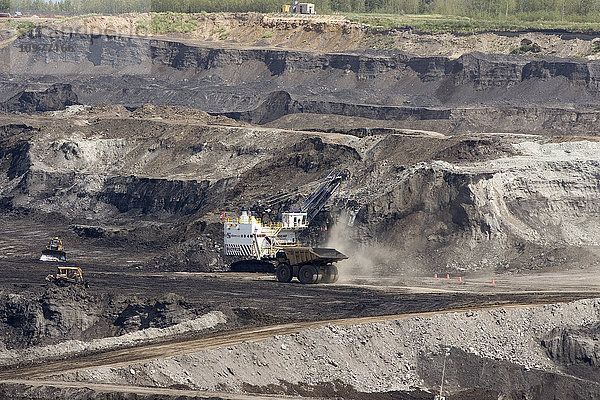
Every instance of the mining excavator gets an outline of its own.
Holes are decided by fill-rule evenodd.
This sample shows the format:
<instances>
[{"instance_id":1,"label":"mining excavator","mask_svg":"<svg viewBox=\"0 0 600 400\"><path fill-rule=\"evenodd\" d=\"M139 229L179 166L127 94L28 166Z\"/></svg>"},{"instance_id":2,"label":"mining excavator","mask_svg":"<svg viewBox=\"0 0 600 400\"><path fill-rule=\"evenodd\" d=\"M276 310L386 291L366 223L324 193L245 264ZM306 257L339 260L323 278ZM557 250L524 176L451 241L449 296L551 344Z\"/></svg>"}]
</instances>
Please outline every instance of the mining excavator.
<instances>
[{"instance_id":1,"label":"mining excavator","mask_svg":"<svg viewBox=\"0 0 600 400\"><path fill-rule=\"evenodd\" d=\"M349 180L350 175L348 170L333 169L301 203L298 207L282 212L279 220L265 223L245 207L238 218L224 218L224 253L228 256L237 256L245 259L232 264L232 270L238 270L237 266L252 264L273 266L279 282L289 282L296 276L301 283L309 284L337 282L338 270L334 263L347 258L344 254L334 249L305 247L300 245L297 236L300 231L308 228L310 220L315 217L333 195L340 192L342 183ZM290 197L283 194L273 197L277 202ZM263 204L262 209L268 211L274 204ZM347 202L348 189L344 195Z\"/></svg>"},{"instance_id":2,"label":"mining excavator","mask_svg":"<svg viewBox=\"0 0 600 400\"><path fill-rule=\"evenodd\" d=\"M62 240L58 237L53 237L50 241L46 247L42 252L40 259L42 261L46 261L65 262L67 261L66 254L63 248Z\"/></svg>"}]
</instances>

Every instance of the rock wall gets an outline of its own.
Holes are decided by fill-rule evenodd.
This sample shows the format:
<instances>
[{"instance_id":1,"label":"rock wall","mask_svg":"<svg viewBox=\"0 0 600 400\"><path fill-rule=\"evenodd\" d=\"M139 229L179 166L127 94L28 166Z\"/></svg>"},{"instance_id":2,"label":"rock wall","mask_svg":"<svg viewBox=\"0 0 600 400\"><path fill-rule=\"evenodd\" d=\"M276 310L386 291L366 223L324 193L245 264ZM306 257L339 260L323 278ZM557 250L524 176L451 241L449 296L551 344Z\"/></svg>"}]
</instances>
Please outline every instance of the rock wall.
<instances>
[{"instance_id":1,"label":"rock wall","mask_svg":"<svg viewBox=\"0 0 600 400\"><path fill-rule=\"evenodd\" d=\"M376 194L368 183L356 192L356 198L363 206L359 208L353 228L346 230L346 237L358 239L367 244L363 252L376 252L376 248L383 246L408 272L419 265L426 265L429 271L452 269L459 271L486 268L504 269L537 268L547 265L587 265L597 259L600 233L597 228L600 211L600 204L597 200L597 175L600 165L594 153L597 144L588 142L538 145L534 143L514 144L519 155L499 158L483 163L452 163L437 161L415 165L394 174L390 167L381 169L388 171L387 180L375 185L383 189ZM575 258L571 251L579 254Z\"/></svg>"},{"instance_id":2,"label":"rock wall","mask_svg":"<svg viewBox=\"0 0 600 400\"><path fill-rule=\"evenodd\" d=\"M24 91L12 97L2 104L0 104L0 110L7 112L22 112L29 113L62 110L69 106L78 104L77 95L72 90L72 86L68 84L55 84L43 91Z\"/></svg>"},{"instance_id":3,"label":"rock wall","mask_svg":"<svg viewBox=\"0 0 600 400\"><path fill-rule=\"evenodd\" d=\"M597 178L600 168L598 143L585 141L556 143L530 142L531 136L508 140L381 135L359 138L349 135L293 132L269 128L211 126L139 119L134 113L126 114L86 125L76 121L60 130L6 124L2 160L4 182L1 193L3 208L61 214L77 225L93 226L84 232L109 232L101 226L154 220L178 228L171 234L182 240L194 240L173 253L172 265L183 266L192 259L196 269L220 268L219 250L203 238L204 226L217 223L222 211L234 213L277 192L296 190L307 195L332 168L348 168L352 173L349 209L327 208L315 221L305 238L314 246L329 241L355 259L366 261L361 255L377 254L380 259L372 262L379 273L395 272L428 273L442 270L469 271L485 268L508 270L540 268L548 265L583 266L598 262L600 205ZM323 228L335 223L344 229L339 238ZM343 212L354 214L352 227ZM129 130L136 125L140 132L132 137ZM197 251L202 257L189 257Z\"/></svg>"},{"instance_id":4,"label":"rock wall","mask_svg":"<svg viewBox=\"0 0 600 400\"><path fill-rule=\"evenodd\" d=\"M238 117L242 120L263 124L289 113L328 114L384 120L409 121L401 126L452 133L497 131L572 134L573 118L577 123L575 134L595 134L600 90L600 62L592 60L548 58L471 53L455 59L443 57L418 57L398 51L351 51L336 53L325 53L256 48L246 49L190 44L173 41L131 37L66 33L46 28L39 28L16 40L11 47L2 49L6 54L2 61L5 73L0 94L0 102L21 95L24 90L46 90L50 81L72 86L73 94L84 104L120 104L135 107L148 103L163 105L181 105ZM273 94L287 91L290 100Z\"/></svg>"},{"instance_id":5,"label":"rock wall","mask_svg":"<svg viewBox=\"0 0 600 400\"><path fill-rule=\"evenodd\" d=\"M20 362L33 361L42 355L51 357L60 356L61 352L75 353L83 350L83 343L77 342L73 347L57 348L51 344L67 340L86 341L105 340L112 346L146 338L150 339L157 329L162 329L184 323L191 326L201 311L210 308L205 304L194 304L175 294L167 294L158 298L147 297L143 298L120 296L115 293L92 293L79 284L63 287L50 284L46 288L35 290L25 290L18 294L1 294L2 303L0 310L0 349L3 350L0 363L11 364L25 355L18 351L32 347L29 359L21 359ZM170 334L182 333L186 330L174 331ZM149 328L157 328L144 332L139 332ZM129 333L131 337L122 336Z\"/></svg>"},{"instance_id":6,"label":"rock wall","mask_svg":"<svg viewBox=\"0 0 600 400\"><path fill-rule=\"evenodd\" d=\"M97 297L87 297L84 291L77 288L64 289L54 288L40 294L36 301L32 301L34 294L25 292L21 294L4 294L0 314L0 324L2 328L2 338L3 346L10 348L19 348L39 344L46 344L53 340L62 340L66 337L80 339L89 337L90 332L94 330L108 334L114 334L105 314L108 300Z\"/></svg>"}]
</instances>

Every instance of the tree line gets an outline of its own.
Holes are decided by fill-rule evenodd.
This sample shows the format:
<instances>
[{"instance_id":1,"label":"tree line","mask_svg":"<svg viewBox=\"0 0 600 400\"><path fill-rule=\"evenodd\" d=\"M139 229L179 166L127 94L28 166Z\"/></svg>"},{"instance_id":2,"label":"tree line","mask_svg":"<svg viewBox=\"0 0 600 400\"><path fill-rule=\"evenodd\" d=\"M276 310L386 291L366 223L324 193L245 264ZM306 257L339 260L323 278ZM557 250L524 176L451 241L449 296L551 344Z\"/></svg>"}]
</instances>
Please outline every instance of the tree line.
<instances>
[{"instance_id":1,"label":"tree line","mask_svg":"<svg viewBox=\"0 0 600 400\"><path fill-rule=\"evenodd\" d=\"M334 12L405 14L435 14L495 19L548 20L590 21L597 22L600 17L600 0L308 0L315 3L316 12L323 14ZM76 14L99 13L114 14L132 12L171 12L186 13L209 12L278 12L282 4L291 3L293 0L18 0L20 11L33 13L38 12ZM16 10L17 0L0 0L0 10Z\"/></svg>"}]
</instances>

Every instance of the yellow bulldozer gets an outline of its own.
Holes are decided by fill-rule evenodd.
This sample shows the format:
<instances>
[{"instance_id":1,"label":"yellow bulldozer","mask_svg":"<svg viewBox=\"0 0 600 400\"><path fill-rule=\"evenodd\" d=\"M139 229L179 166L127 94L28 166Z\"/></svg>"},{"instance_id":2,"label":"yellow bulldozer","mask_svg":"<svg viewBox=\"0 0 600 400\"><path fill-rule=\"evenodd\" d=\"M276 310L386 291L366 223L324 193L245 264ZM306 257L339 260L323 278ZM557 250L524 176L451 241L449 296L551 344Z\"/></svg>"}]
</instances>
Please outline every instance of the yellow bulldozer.
<instances>
[{"instance_id":1,"label":"yellow bulldozer","mask_svg":"<svg viewBox=\"0 0 600 400\"><path fill-rule=\"evenodd\" d=\"M42 251L42 255L40 258L41 261L46 261L67 262L66 255L64 249L62 240L58 237L53 237L49 242L45 249Z\"/></svg>"},{"instance_id":2,"label":"yellow bulldozer","mask_svg":"<svg viewBox=\"0 0 600 400\"><path fill-rule=\"evenodd\" d=\"M80 267L58 266L58 273L54 275L50 274L46 277L47 281L55 284L61 286L65 286L71 284L81 284L86 286L84 287L89 287L88 283L84 280L81 268Z\"/></svg>"}]
</instances>

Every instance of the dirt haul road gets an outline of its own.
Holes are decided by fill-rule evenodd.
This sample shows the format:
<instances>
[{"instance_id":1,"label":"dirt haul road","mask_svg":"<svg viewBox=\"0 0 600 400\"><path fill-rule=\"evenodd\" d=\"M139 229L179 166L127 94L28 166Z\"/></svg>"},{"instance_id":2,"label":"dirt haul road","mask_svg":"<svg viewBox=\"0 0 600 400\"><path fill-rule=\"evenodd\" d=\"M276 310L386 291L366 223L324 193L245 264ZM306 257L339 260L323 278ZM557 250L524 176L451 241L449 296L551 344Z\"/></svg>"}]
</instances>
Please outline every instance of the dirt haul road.
<instances>
[{"instance_id":1,"label":"dirt haul road","mask_svg":"<svg viewBox=\"0 0 600 400\"><path fill-rule=\"evenodd\" d=\"M439 346L446 343L453 348L449 366L453 399L464 398L465 376L473 372L467 368L481 368L472 358L482 356L488 366L481 369L479 379L488 384L503 385L501 390L492 393L470 392L477 399L497 398L500 393L532 392L541 381L547 381L545 393L559 393L558 398L574 390L588 391L599 385L581 371L543 372L553 365L531 340L530 335L544 335L543 345L547 347L552 340L546 331L555 324L584 324L598 312L599 301L582 300L570 304L545 306L521 305L379 317L359 318L272 326L171 343L161 343L124 350L47 362L43 365L27 366L3 371L0 392L7 393L13 388L34 388L61 393L69 389L85 387L96 393L147 393L147 389L135 389L132 384L144 386L172 386L177 389L193 388L197 391L158 389L156 393L166 396L195 396L200 399L212 395L211 390L219 390L218 398L248 398L236 392L273 393L320 397L326 393L348 398L362 398L358 392L345 393L346 376L332 388L322 383L325 375L343 373L348 368L338 364L346 356L337 347L346 346L355 363L372 363L361 353L375 351L375 356L384 358L372 371L354 382L359 390L370 391L387 381L379 390L405 388L416 383L431 385L439 371ZM280 370L281 381L270 389L241 383L248 382L248 373L242 373L249 358L256 364L257 371L271 372ZM296 388L287 367L282 370L281 361L287 362L291 370L308 368L324 372L306 382ZM193 370L201 360L207 361L205 366L222 383L215 386ZM391 379L386 375L402 366L416 356L416 370L409 369ZM513 371L516 379L505 381L495 371ZM493 342L500 332L505 332L503 348ZM362 376L365 368L354 365L348 369ZM473 346L463 353L464 340ZM319 360L323 358L331 366L324 368ZM393 347L388 349L378 342L387 342ZM552 389L553 385L563 385L561 390ZM390 351L398 360L388 359ZM529 382L529 386L519 382L522 378ZM549 323L548 316L554 316L554 322ZM221 368L229 372L222 376ZM172 377L164 376L169 370Z\"/></svg>"},{"instance_id":2,"label":"dirt haul road","mask_svg":"<svg viewBox=\"0 0 600 400\"><path fill-rule=\"evenodd\" d=\"M73 260L82 260L85 276L92 285L83 292L73 292L67 287L49 295L43 283L43 276L54 268L54 264L34 261L15 249L38 247L37 238L47 236L56 228L50 224L29 224L15 216L4 220L5 238L4 249L15 253L11 256L5 254L0 263L6 273L2 286L4 291L27 297L28 292L46 291L44 296L57 296L66 308L50 306L64 326L68 313L88 311L81 303L87 298L101 298L107 289L129 299L142 298L150 293L158 297L172 293L190 303L202 305L202 311L221 310L231 317L236 314L227 310L254 310L246 320L215 327L212 331L202 331L145 340L134 344L124 343L97 351L68 352L70 344L64 345L64 352L44 357L41 352L34 363L6 362L0 376L10 388L23 384L25 379L46 380L58 375L75 377L82 373L102 367L129 370L129 365L141 364L195 354L202 351L232 348L244 343L271 340L275 337L292 337L325 326L362 326L405 318L428 318L437 314L450 316L480 309L494 310L527 309L530 304L548 304L600 296L600 288L591 277L596 273L587 270L579 273L552 273L497 277L494 286L484 274L462 277L462 283L453 275L451 279L413 276L382 279L366 275L348 278L341 284L308 286L297 283L279 284L272 275L233 273L198 273L149 271L132 268L126 262L134 254L99 242L87 248L93 256L85 256L76 238L69 243ZM94 393L127 391L143 394L127 387L119 389L118 385L96 387L91 384ZM63 391L74 385L53 383L43 384L32 381L39 391L56 384ZM53 343L64 340L69 335L63 334L42 343ZM136 302L129 300L122 307L138 307ZM174 391L163 395L182 396L188 394ZM105 260L114 259L112 265L93 260ZM52 317L46 323L45 331L50 330ZM21 232L12 231L13 226L22 226ZM238 398L234 395L222 395L228 398ZM65 300L73 296L81 300ZM22 230L29 226L30 234ZM578 279L587 281L584 286Z\"/></svg>"},{"instance_id":3,"label":"dirt haul road","mask_svg":"<svg viewBox=\"0 0 600 400\"><path fill-rule=\"evenodd\" d=\"M358 325L378 322L391 321L409 317L427 317L438 314L463 312L480 309L507 308L519 307L524 308L532 306L532 304L513 304L509 306L472 307L463 309L452 309L434 312L401 314L373 317L351 318L267 326L259 328L227 333L221 333L204 338L146 345L131 348L108 351L97 354L74 356L66 360L35 362L39 365L17 367L12 366L7 370L0 372L0 380L21 379L31 379L36 380L62 374L69 374L77 370L99 367L122 367L144 361L195 353L203 350L221 348L233 346L246 342L258 342L274 336L295 334L304 330L330 325L341 326Z\"/></svg>"},{"instance_id":4,"label":"dirt haul road","mask_svg":"<svg viewBox=\"0 0 600 400\"><path fill-rule=\"evenodd\" d=\"M266 400L281 399L282 395L265 395L215 392L204 391L162 388L118 385L102 384L85 383L85 388L90 391L104 395L121 396L130 396L133 394L142 396L147 399L154 395L158 399L168 399L175 398L180 400L187 399L212 399L212 400L225 398L233 400ZM82 390L82 384L72 382L28 380L8 380L0 382L0 385L14 385L22 387L29 387L45 389L52 388L57 390L66 389ZM306 397L294 396L285 396L284 399L307 399Z\"/></svg>"}]
</instances>

